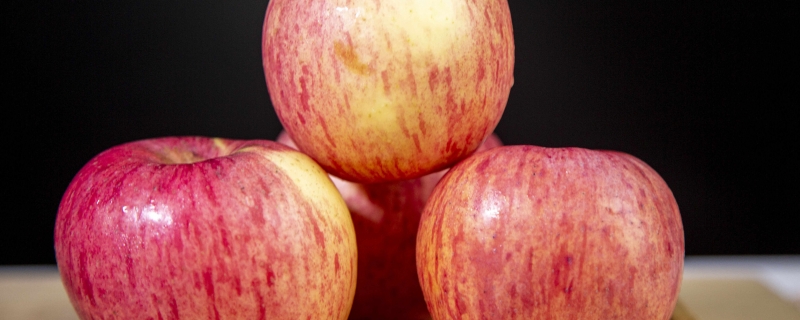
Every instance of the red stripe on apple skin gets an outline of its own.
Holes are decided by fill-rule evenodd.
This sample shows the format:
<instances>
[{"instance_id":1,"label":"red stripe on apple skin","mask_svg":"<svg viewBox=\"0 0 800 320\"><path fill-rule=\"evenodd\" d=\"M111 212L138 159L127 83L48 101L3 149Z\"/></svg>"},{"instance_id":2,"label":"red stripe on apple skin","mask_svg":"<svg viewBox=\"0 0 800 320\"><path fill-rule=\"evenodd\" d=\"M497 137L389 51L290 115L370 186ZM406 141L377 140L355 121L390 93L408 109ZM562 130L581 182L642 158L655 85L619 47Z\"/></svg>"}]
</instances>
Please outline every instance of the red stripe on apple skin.
<instances>
[{"instance_id":1,"label":"red stripe on apple skin","mask_svg":"<svg viewBox=\"0 0 800 320\"><path fill-rule=\"evenodd\" d=\"M381 77L383 84L384 94L387 96L391 95L391 85L389 81L388 74L386 70L385 70L381 72Z\"/></svg>"},{"instance_id":2,"label":"red stripe on apple skin","mask_svg":"<svg viewBox=\"0 0 800 320\"><path fill-rule=\"evenodd\" d=\"M307 65L303 65L301 71L302 69L302 74L299 78L300 88L300 101L303 111L306 113L310 112L310 107L309 102L310 98L309 87L307 83L309 80L309 69Z\"/></svg>"},{"instance_id":3,"label":"red stripe on apple skin","mask_svg":"<svg viewBox=\"0 0 800 320\"><path fill-rule=\"evenodd\" d=\"M395 120L400 128L402 136L408 139L412 137L412 136L408 127L405 120L406 118L406 113L407 113L405 108L398 108L396 114ZM385 161L379 157L377 160L379 162ZM417 145L417 150L421 151L418 146ZM390 160L392 159L387 159Z\"/></svg>"},{"instance_id":4,"label":"red stripe on apple skin","mask_svg":"<svg viewBox=\"0 0 800 320\"><path fill-rule=\"evenodd\" d=\"M427 136L427 131L425 117L421 114L419 114L418 117L418 127L422 136L424 137Z\"/></svg>"},{"instance_id":5,"label":"red stripe on apple skin","mask_svg":"<svg viewBox=\"0 0 800 320\"><path fill-rule=\"evenodd\" d=\"M419 95L418 91L415 77L414 72L415 69L414 64L414 59L410 50L405 50L405 68L403 73L406 75L406 79L401 82L400 85L407 92L410 97L416 97ZM406 49L410 49L407 46Z\"/></svg>"},{"instance_id":6,"label":"red stripe on apple skin","mask_svg":"<svg viewBox=\"0 0 800 320\"><path fill-rule=\"evenodd\" d=\"M476 78L476 90L481 85L484 80L486 71L486 68L484 64L484 58L480 57L477 63L478 66ZM484 96L484 104L485 102L485 94Z\"/></svg>"},{"instance_id":7,"label":"red stripe on apple skin","mask_svg":"<svg viewBox=\"0 0 800 320\"><path fill-rule=\"evenodd\" d=\"M330 130L325 120L325 116L321 114L317 113L318 121L319 124L321 128L327 143L330 144L325 148L328 150L334 150L338 147L335 141L332 137Z\"/></svg>"},{"instance_id":8,"label":"red stripe on apple skin","mask_svg":"<svg viewBox=\"0 0 800 320\"><path fill-rule=\"evenodd\" d=\"M180 319L177 303L176 299L175 299L174 295L171 295L169 300L170 314L173 317L170 319Z\"/></svg>"},{"instance_id":9,"label":"red stripe on apple skin","mask_svg":"<svg viewBox=\"0 0 800 320\"><path fill-rule=\"evenodd\" d=\"M82 290L81 294L86 296L92 306L97 306L94 294L94 288L87 269L88 267L87 257L85 252L81 252L79 257L79 266L80 288Z\"/></svg>"},{"instance_id":10,"label":"red stripe on apple skin","mask_svg":"<svg viewBox=\"0 0 800 320\"><path fill-rule=\"evenodd\" d=\"M438 66L434 64L431 68L430 68L428 77L429 79L429 90L432 92L436 92L437 83L438 79L439 71Z\"/></svg>"}]
</instances>

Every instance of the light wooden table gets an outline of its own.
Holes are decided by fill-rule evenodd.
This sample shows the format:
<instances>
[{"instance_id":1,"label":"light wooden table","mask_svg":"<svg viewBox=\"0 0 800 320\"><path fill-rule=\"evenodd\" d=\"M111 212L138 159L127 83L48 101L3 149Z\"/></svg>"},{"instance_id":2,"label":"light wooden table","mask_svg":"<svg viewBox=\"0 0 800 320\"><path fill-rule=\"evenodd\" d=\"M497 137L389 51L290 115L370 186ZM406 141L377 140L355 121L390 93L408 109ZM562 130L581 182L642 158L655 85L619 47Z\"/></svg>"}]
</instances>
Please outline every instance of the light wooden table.
<instances>
[{"instance_id":1,"label":"light wooden table","mask_svg":"<svg viewBox=\"0 0 800 320\"><path fill-rule=\"evenodd\" d=\"M699 320L708 320L723 319L728 320L753 319L800 320L800 256L730 256L726 257L687 257L684 270L684 278L679 299L685 306L687 310Z\"/></svg>"},{"instance_id":2,"label":"light wooden table","mask_svg":"<svg viewBox=\"0 0 800 320\"><path fill-rule=\"evenodd\" d=\"M733 256L729 257L687 257L680 299L682 305L692 318L699 320L709 320L722 319L728 320L751 319L800 320L800 256ZM54 266L34 266L16 267L0 266L0 320L73 320L77 318L68 300Z\"/></svg>"}]
</instances>

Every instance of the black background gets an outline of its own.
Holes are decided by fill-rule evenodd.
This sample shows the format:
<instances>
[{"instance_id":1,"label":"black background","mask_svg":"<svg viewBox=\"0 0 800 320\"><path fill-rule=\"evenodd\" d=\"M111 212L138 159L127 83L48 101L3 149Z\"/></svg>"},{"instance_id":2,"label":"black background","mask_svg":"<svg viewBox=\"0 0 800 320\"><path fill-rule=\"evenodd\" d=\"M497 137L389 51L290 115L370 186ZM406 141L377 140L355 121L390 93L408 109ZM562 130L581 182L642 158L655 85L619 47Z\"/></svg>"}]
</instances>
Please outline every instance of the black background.
<instances>
[{"instance_id":1,"label":"black background","mask_svg":"<svg viewBox=\"0 0 800 320\"><path fill-rule=\"evenodd\" d=\"M641 158L657 170L672 188L683 215L687 254L800 254L800 233L798 229L798 117L789 113L799 106L798 56L798 11L789 2L751 3L725 1L684 4L667 4L639 1L614 1L603 4L558 4L527 0L510 2L516 43L515 83L503 118L495 131L506 144L531 144L554 147L573 146L624 151ZM246 139L273 139L281 129L270 103L261 65L260 37L267 1L94 1L12 2L3 22L5 60L3 72L5 99L2 204L0 211L0 264L53 264L52 233L58 203L71 178L92 156L114 145L138 139L179 135L199 135Z\"/></svg>"}]
</instances>

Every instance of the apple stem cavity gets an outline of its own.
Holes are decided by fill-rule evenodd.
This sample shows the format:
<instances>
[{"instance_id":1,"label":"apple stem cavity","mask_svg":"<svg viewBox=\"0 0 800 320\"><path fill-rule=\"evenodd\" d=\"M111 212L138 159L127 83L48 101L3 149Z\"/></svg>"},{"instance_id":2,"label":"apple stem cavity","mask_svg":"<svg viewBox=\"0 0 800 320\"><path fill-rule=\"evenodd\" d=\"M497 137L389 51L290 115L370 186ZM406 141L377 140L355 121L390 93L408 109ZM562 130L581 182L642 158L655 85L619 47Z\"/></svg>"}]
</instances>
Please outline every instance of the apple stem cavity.
<instances>
[{"instance_id":1,"label":"apple stem cavity","mask_svg":"<svg viewBox=\"0 0 800 320\"><path fill-rule=\"evenodd\" d=\"M224 157L230 155L238 145L236 142L233 146L225 142L225 139L217 138L211 138L211 144L203 143L196 143L184 141L177 144L163 144L155 143L148 146L153 154L157 155L157 162L161 164L175 165L176 164L192 164L220 157ZM191 137L186 139L192 139Z\"/></svg>"}]
</instances>

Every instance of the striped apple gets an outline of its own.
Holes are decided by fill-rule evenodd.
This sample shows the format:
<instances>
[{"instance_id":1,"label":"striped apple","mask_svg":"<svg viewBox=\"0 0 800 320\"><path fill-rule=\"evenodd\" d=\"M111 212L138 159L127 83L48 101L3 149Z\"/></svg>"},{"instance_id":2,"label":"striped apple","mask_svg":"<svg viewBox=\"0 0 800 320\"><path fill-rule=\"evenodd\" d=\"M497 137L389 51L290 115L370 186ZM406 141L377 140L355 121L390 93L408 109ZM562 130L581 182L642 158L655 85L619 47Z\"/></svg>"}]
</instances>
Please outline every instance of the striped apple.
<instances>
[{"instance_id":1,"label":"striped apple","mask_svg":"<svg viewBox=\"0 0 800 320\"><path fill-rule=\"evenodd\" d=\"M353 224L344 201L321 167L304 154L275 142L214 139L199 137L171 137L138 141L116 146L96 156L80 170L66 191L59 208L55 229L55 249L58 268L69 297L81 319L347 319L356 287L357 253Z\"/></svg>"},{"instance_id":2,"label":"striped apple","mask_svg":"<svg viewBox=\"0 0 800 320\"><path fill-rule=\"evenodd\" d=\"M514 49L511 18L507 0L393 0L385 1L363 0L271 0L268 5L263 30L263 65L272 103L281 122L301 150L313 158L330 173L347 180L372 183L415 178L446 168L469 155L492 133L503 113L513 81Z\"/></svg>"},{"instance_id":3,"label":"striped apple","mask_svg":"<svg viewBox=\"0 0 800 320\"><path fill-rule=\"evenodd\" d=\"M552 149L530 146L498 147L476 154L453 167L434 189L422 215L417 242L417 264L419 279L429 310L436 319L668 319L676 303L682 276L684 253L683 229L677 203L666 183L653 169L639 159L624 153L573 148Z\"/></svg>"}]
</instances>

